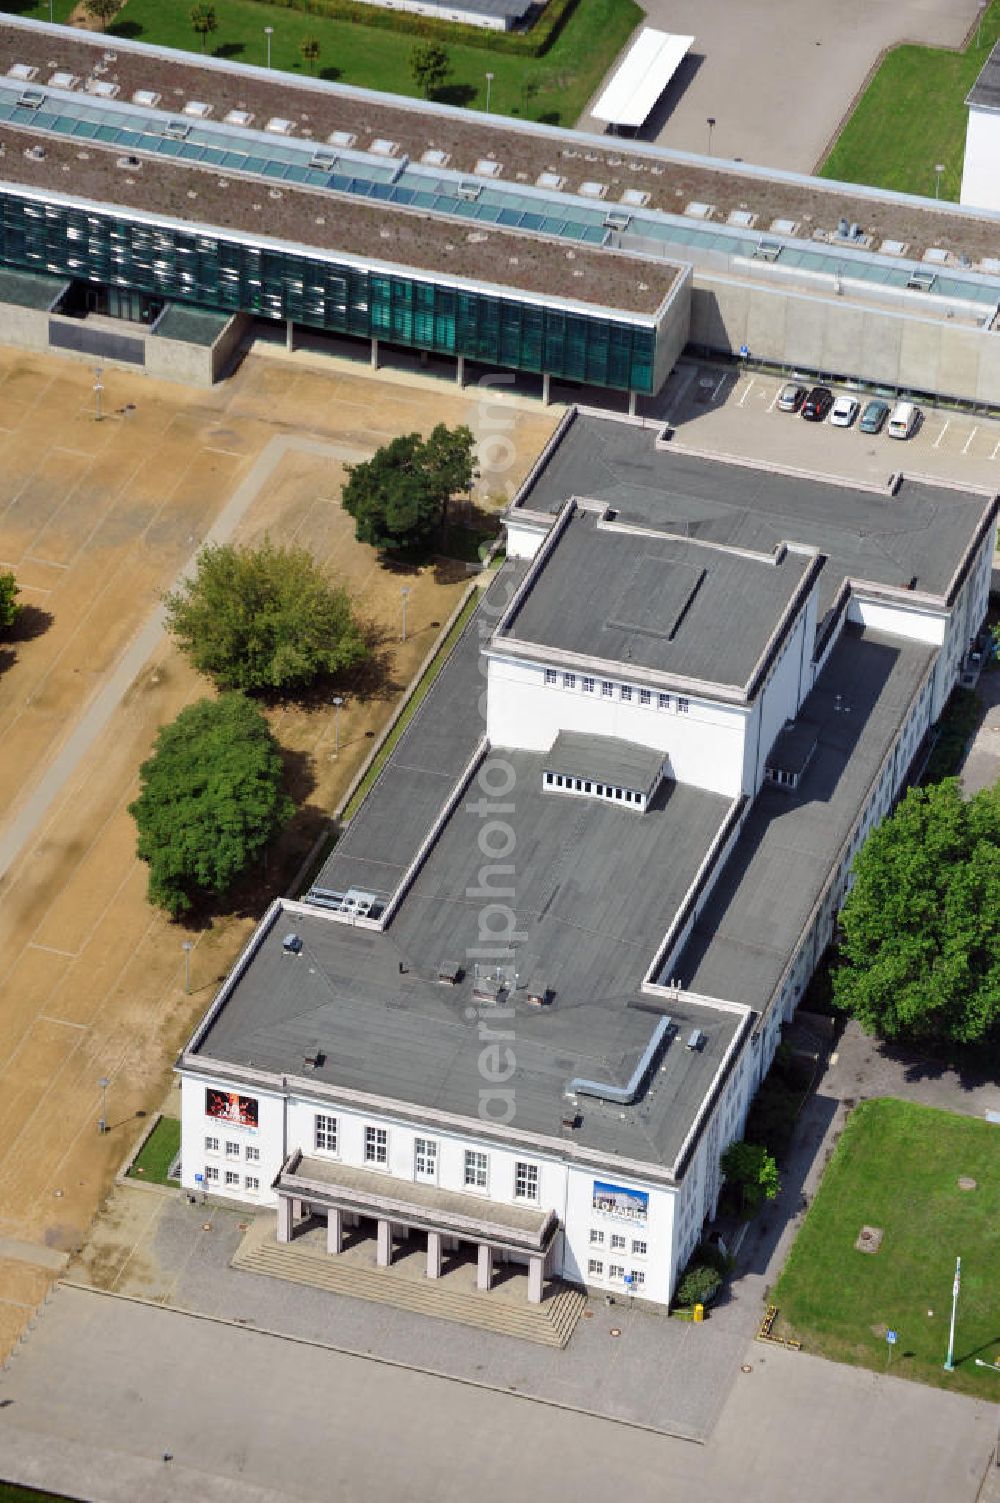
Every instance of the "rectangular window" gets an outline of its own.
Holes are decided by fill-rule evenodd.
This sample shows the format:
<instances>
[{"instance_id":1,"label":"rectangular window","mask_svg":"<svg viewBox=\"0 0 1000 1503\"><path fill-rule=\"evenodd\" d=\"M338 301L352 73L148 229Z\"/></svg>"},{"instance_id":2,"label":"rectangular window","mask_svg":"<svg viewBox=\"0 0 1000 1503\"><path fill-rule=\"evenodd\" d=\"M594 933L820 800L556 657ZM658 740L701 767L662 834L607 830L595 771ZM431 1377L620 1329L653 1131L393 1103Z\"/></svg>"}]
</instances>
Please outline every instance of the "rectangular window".
<instances>
[{"instance_id":1,"label":"rectangular window","mask_svg":"<svg viewBox=\"0 0 1000 1503\"><path fill-rule=\"evenodd\" d=\"M218 1153L220 1144L218 1137L210 1136L205 1137L205 1148L206 1152Z\"/></svg>"},{"instance_id":2,"label":"rectangular window","mask_svg":"<svg viewBox=\"0 0 1000 1503\"><path fill-rule=\"evenodd\" d=\"M671 703L671 696L666 693L658 693L658 708L669 711Z\"/></svg>"},{"instance_id":3,"label":"rectangular window","mask_svg":"<svg viewBox=\"0 0 1000 1503\"><path fill-rule=\"evenodd\" d=\"M259 1148L252 1146L247 1146L245 1155L248 1162L258 1162L260 1159L260 1152Z\"/></svg>"},{"instance_id":4,"label":"rectangular window","mask_svg":"<svg viewBox=\"0 0 1000 1503\"><path fill-rule=\"evenodd\" d=\"M679 696L677 700L677 712L684 714L688 713L690 708L689 701L687 698Z\"/></svg>"},{"instance_id":5,"label":"rectangular window","mask_svg":"<svg viewBox=\"0 0 1000 1503\"><path fill-rule=\"evenodd\" d=\"M558 679L557 671L553 669L545 669L545 681L546 685L554 685L557 683Z\"/></svg>"},{"instance_id":6,"label":"rectangular window","mask_svg":"<svg viewBox=\"0 0 1000 1503\"><path fill-rule=\"evenodd\" d=\"M225 1144L225 1154L227 1158L239 1157L240 1153L240 1145L238 1141L227 1140Z\"/></svg>"},{"instance_id":7,"label":"rectangular window","mask_svg":"<svg viewBox=\"0 0 1000 1503\"><path fill-rule=\"evenodd\" d=\"M225 1185L228 1187L238 1187L240 1181L240 1177L238 1172L234 1170L226 1170L225 1175Z\"/></svg>"},{"instance_id":8,"label":"rectangular window","mask_svg":"<svg viewBox=\"0 0 1000 1503\"><path fill-rule=\"evenodd\" d=\"M569 672L564 672L562 678L564 688L569 689L575 689L576 685L576 674Z\"/></svg>"},{"instance_id":9,"label":"rectangular window","mask_svg":"<svg viewBox=\"0 0 1000 1503\"><path fill-rule=\"evenodd\" d=\"M206 1182L218 1182L220 1175L219 1167L213 1165L206 1165L204 1172L204 1177Z\"/></svg>"},{"instance_id":10,"label":"rectangular window","mask_svg":"<svg viewBox=\"0 0 1000 1503\"><path fill-rule=\"evenodd\" d=\"M633 697L633 690L631 686L625 685L621 685L619 691L621 701L630 702Z\"/></svg>"},{"instance_id":11,"label":"rectangular window","mask_svg":"<svg viewBox=\"0 0 1000 1503\"><path fill-rule=\"evenodd\" d=\"M633 1240L631 1249L634 1256L646 1256L648 1250L646 1241L637 1239Z\"/></svg>"},{"instance_id":12,"label":"rectangular window","mask_svg":"<svg viewBox=\"0 0 1000 1503\"><path fill-rule=\"evenodd\" d=\"M482 1190L487 1189L487 1157L485 1153L466 1149L464 1157L464 1183L466 1187Z\"/></svg>"},{"instance_id":13,"label":"rectangular window","mask_svg":"<svg viewBox=\"0 0 1000 1503\"><path fill-rule=\"evenodd\" d=\"M612 682L608 681L602 681L601 686L601 691L602 697L610 698L613 697L613 692L614 686Z\"/></svg>"},{"instance_id":14,"label":"rectangular window","mask_svg":"<svg viewBox=\"0 0 1000 1503\"><path fill-rule=\"evenodd\" d=\"M317 1114L314 1120L314 1147L319 1151L334 1153L338 1152L338 1119L332 1116Z\"/></svg>"},{"instance_id":15,"label":"rectangular window","mask_svg":"<svg viewBox=\"0 0 1000 1503\"><path fill-rule=\"evenodd\" d=\"M387 1129L370 1126L365 1126L365 1162L386 1166L388 1161L387 1142Z\"/></svg>"},{"instance_id":16,"label":"rectangular window","mask_svg":"<svg viewBox=\"0 0 1000 1503\"><path fill-rule=\"evenodd\" d=\"M651 704L652 694L650 690L646 689L639 689L639 701L640 705L648 706Z\"/></svg>"},{"instance_id":17,"label":"rectangular window","mask_svg":"<svg viewBox=\"0 0 1000 1503\"><path fill-rule=\"evenodd\" d=\"M592 1276L603 1277L604 1266L602 1261L597 1259L588 1259L588 1274Z\"/></svg>"},{"instance_id":18,"label":"rectangular window","mask_svg":"<svg viewBox=\"0 0 1000 1503\"><path fill-rule=\"evenodd\" d=\"M611 1250L624 1250L627 1244L625 1236L621 1234L612 1233L610 1241Z\"/></svg>"},{"instance_id":19,"label":"rectangular window","mask_svg":"<svg viewBox=\"0 0 1000 1503\"><path fill-rule=\"evenodd\" d=\"M595 692L596 682L594 678L589 676L584 676L582 679L582 688L585 693L591 693Z\"/></svg>"},{"instance_id":20,"label":"rectangular window","mask_svg":"<svg viewBox=\"0 0 1000 1503\"><path fill-rule=\"evenodd\" d=\"M249 1175L244 1178L244 1185L245 1189L251 1192L256 1192L260 1190L259 1177Z\"/></svg>"},{"instance_id":21,"label":"rectangular window","mask_svg":"<svg viewBox=\"0 0 1000 1503\"><path fill-rule=\"evenodd\" d=\"M632 1288L643 1286L645 1282L645 1274L643 1270L632 1269L631 1272Z\"/></svg>"},{"instance_id":22,"label":"rectangular window","mask_svg":"<svg viewBox=\"0 0 1000 1503\"><path fill-rule=\"evenodd\" d=\"M515 1167L515 1198L534 1201L538 1201L539 1189L539 1175L538 1166L524 1162L518 1161Z\"/></svg>"},{"instance_id":23,"label":"rectangular window","mask_svg":"<svg viewBox=\"0 0 1000 1503\"><path fill-rule=\"evenodd\" d=\"M590 1245L603 1245L605 1240L605 1234L603 1230L591 1228L589 1234Z\"/></svg>"},{"instance_id":24,"label":"rectangular window","mask_svg":"<svg viewBox=\"0 0 1000 1503\"><path fill-rule=\"evenodd\" d=\"M437 1177L437 1160L438 1146L437 1141L417 1136L414 1141L414 1167L415 1179L427 1182L435 1182Z\"/></svg>"},{"instance_id":25,"label":"rectangular window","mask_svg":"<svg viewBox=\"0 0 1000 1503\"><path fill-rule=\"evenodd\" d=\"M610 1264L608 1272L611 1279L620 1279L624 1278L625 1270L623 1265L614 1264Z\"/></svg>"}]
</instances>

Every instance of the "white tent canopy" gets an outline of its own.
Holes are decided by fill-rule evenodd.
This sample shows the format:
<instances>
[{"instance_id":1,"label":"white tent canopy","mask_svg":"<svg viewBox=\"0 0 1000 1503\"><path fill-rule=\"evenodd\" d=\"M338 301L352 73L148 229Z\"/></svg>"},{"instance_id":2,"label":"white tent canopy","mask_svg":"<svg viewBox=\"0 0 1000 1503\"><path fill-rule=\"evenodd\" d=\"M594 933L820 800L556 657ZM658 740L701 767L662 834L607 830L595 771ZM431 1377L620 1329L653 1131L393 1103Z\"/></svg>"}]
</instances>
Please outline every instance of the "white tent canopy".
<instances>
[{"instance_id":1,"label":"white tent canopy","mask_svg":"<svg viewBox=\"0 0 1000 1503\"><path fill-rule=\"evenodd\" d=\"M643 124L695 40L693 36L676 35L645 28L636 39L591 111L595 118L616 125L639 127Z\"/></svg>"}]
</instances>

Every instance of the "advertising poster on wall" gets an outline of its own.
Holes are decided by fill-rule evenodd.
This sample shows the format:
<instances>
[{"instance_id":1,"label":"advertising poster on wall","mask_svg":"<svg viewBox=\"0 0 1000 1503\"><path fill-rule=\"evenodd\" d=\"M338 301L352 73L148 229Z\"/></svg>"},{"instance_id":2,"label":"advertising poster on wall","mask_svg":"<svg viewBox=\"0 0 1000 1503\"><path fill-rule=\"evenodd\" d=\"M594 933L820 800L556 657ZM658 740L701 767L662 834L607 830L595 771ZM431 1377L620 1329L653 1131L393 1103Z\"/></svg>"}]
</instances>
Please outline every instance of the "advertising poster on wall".
<instances>
[{"instance_id":1,"label":"advertising poster on wall","mask_svg":"<svg viewBox=\"0 0 1000 1503\"><path fill-rule=\"evenodd\" d=\"M253 1097L207 1087L206 1092L206 1115L230 1126L256 1131L258 1127L258 1101Z\"/></svg>"},{"instance_id":2,"label":"advertising poster on wall","mask_svg":"<svg viewBox=\"0 0 1000 1503\"><path fill-rule=\"evenodd\" d=\"M630 1189L600 1181L594 1181L592 1206L595 1212L633 1222L645 1222L648 1217L648 1193Z\"/></svg>"}]
</instances>

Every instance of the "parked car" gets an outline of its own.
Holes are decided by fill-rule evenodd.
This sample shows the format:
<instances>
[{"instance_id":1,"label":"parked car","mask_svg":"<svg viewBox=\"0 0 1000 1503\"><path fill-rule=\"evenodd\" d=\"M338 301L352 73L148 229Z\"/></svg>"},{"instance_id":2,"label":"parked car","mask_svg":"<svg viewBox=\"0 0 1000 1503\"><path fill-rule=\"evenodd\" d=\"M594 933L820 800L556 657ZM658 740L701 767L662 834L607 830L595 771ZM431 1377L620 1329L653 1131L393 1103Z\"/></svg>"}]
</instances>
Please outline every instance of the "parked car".
<instances>
[{"instance_id":1,"label":"parked car","mask_svg":"<svg viewBox=\"0 0 1000 1503\"><path fill-rule=\"evenodd\" d=\"M810 390L801 408L801 416L807 420L817 422L823 421L829 412L834 402L833 394L828 387L816 386Z\"/></svg>"},{"instance_id":2,"label":"parked car","mask_svg":"<svg viewBox=\"0 0 1000 1503\"><path fill-rule=\"evenodd\" d=\"M887 427L887 432L890 437L898 439L908 439L914 431L921 417L920 409L910 402L900 401L895 404L890 415Z\"/></svg>"},{"instance_id":3,"label":"parked car","mask_svg":"<svg viewBox=\"0 0 1000 1503\"><path fill-rule=\"evenodd\" d=\"M782 388L777 400L777 408L783 412L798 412L806 396L805 388L794 382L788 382Z\"/></svg>"},{"instance_id":4,"label":"parked car","mask_svg":"<svg viewBox=\"0 0 1000 1503\"><path fill-rule=\"evenodd\" d=\"M890 410L888 403L878 399L872 399L866 403L861 413L859 424L859 431L866 434L878 434L884 425Z\"/></svg>"},{"instance_id":5,"label":"parked car","mask_svg":"<svg viewBox=\"0 0 1000 1503\"><path fill-rule=\"evenodd\" d=\"M832 426L843 427L851 427L859 411L859 405L858 401L848 396L842 395L835 400L830 415L830 422Z\"/></svg>"}]
</instances>

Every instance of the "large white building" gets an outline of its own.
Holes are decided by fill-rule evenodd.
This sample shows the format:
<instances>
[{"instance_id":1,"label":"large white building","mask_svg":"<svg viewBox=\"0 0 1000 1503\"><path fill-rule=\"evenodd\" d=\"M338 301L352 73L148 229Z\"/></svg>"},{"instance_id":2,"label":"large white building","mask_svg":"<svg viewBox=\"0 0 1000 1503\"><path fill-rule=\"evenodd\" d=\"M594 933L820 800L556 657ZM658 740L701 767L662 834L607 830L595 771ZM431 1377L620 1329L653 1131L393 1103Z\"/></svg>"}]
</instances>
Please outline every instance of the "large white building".
<instances>
[{"instance_id":1,"label":"large white building","mask_svg":"<svg viewBox=\"0 0 1000 1503\"><path fill-rule=\"evenodd\" d=\"M969 112L960 198L961 205L979 209L1000 210L1000 42L993 49L966 100ZM994 259L1000 264L1000 255Z\"/></svg>"},{"instance_id":2,"label":"large white building","mask_svg":"<svg viewBox=\"0 0 1000 1503\"><path fill-rule=\"evenodd\" d=\"M895 476L886 490L855 488L687 457L641 425L572 413L509 512L507 563L308 895L273 904L181 1057L184 1185L278 1210L277 1238L289 1240L306 1214L326 1217L329 1254L338 1255L346 1224L369 1226L378 1263L391 1262L394 1237L426 1238L428 1277L440 1275L443 1249L459 1241L478 1245L480 1286L488 1289L496 1259L527 1263L533 1300L551 1275L665 1304L719 1197L719 1153L741 1134L749 1102L832 930L859 842L891 805L958 675L986 612L998 499Z\"/></svg>"}]
</instances>

